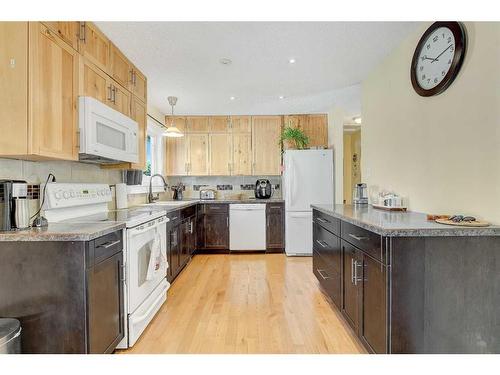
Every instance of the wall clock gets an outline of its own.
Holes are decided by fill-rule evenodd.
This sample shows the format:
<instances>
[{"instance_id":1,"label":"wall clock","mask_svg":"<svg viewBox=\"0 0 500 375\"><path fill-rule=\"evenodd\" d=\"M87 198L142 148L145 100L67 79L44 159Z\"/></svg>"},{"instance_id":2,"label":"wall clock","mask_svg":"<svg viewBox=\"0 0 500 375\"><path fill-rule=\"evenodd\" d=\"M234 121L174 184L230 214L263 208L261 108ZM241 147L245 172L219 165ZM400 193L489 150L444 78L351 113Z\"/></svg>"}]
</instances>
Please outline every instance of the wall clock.
<instances>
[{"instance_id":1,"label":"wall clock","mask_svg":"<svg viewBox=\"0 0 500 375\"><path fill-rule=\"evenodd\" d=\"M422 96L431 96L439 94L446 90L454 80L458 73L464 60L466 47L466 35L464 26L457 22L434 22L426 31L421 38L415 50L412 61L411 68L411 80L413 87L418 94Z\"/></svg>"}]
</instances>

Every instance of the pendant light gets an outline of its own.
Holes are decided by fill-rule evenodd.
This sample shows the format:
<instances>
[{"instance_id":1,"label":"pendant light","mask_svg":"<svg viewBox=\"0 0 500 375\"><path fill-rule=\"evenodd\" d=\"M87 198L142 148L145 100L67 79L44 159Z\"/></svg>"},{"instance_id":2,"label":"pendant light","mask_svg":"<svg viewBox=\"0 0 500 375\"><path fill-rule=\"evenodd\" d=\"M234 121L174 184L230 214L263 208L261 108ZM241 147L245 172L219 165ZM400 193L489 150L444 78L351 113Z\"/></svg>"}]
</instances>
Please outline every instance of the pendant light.
<instances>
[{"instance_id":1,"label":"pendant light","mask_svg":"<svg viewBox=\"0 0 500 375\"><path fill-rule=\"evenodd\" d=\"M163 136L168 137L183 137L184 135L176 126L175 128L174 119L174 106L176 105L178 98L173 96L169 96L167 99L171 107L171 115L172 113L170 126L169 127L167 123L167 127L163 135Z\"/></svg>"}]
</instances>

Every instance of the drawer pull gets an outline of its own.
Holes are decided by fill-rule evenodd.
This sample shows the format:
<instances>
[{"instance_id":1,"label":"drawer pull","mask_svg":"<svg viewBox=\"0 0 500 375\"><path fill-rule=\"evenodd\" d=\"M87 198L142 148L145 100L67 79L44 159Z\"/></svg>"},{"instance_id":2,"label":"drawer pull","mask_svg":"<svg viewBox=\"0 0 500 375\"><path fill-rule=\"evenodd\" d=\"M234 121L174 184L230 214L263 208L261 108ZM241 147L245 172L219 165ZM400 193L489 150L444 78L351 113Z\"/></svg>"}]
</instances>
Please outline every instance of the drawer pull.
<instances>
[{"instance_id":1,"label":"drawer pull","mask_svg":"<svg viewBox=\"0 0 500 375\"><path fill-rule=\"evenodd\" d=\"M315 219L321 223L329 223L329 221L325 219L318 217Z\"/></svg>"},{"instance_id":2,"label":"drawer pull","mask_svg":"<svg viewBox=\"0 0 500 375\"><path fill-rule=\"evenodd\" d=\"M179 216L175 216L171 218L172 221L176 220L178 217Z\"/></svg>"},{"instance_id":3,"label":"drawer pull","mask_svg":"<svg viewBox=\"0 0 500 375\"><path fill-rule=\"evenodd\" d=\"M317 270L317 271L323 279L323 280L327 280L332 278L328 276L325 277L323 274L324 270L318 269Z\"/></svg>"},{"instance_id":4,"label":"drawer pull","mask_svg":"<svg viewBox=\"0 0 500 375\"><path fill-rule=\"evenodd\" d=\"M316 240L316 241L321 247L326 248L328 247L328 244L321 240Z\"/></svg>"},{"instance_id":5,"label":"drawer pull","mask_svg":"<svg viewBox=\"0 0 500 375\"><path fill-rule=\"evenodd\" d=\"M355 263L356 263L352 257L351 259L351 283L355 285Z\"/></svg>"},{"instance_id":6,"label":"drawer pull","mask_svg":"<svg viewBox=\"0 0 500 375\"><path fill-rule=\"evenodd\" d=\"M95 248L103 248L107 249L120 243L122 241L120 240L114 240L116 241L107 242L101 245L99 245Z\"/></svg>"},{"instance_id":7,"label":"drawer pull","mask_svg":"<svg viewBox=\"0 0 500 375\"><path fill-rule=\"evenodd\" d=\"M362 241L370 239L367 237L363 237L357 236L351 233L348 234L348 235L358 241Z\"/></svg>"}]
</instances>

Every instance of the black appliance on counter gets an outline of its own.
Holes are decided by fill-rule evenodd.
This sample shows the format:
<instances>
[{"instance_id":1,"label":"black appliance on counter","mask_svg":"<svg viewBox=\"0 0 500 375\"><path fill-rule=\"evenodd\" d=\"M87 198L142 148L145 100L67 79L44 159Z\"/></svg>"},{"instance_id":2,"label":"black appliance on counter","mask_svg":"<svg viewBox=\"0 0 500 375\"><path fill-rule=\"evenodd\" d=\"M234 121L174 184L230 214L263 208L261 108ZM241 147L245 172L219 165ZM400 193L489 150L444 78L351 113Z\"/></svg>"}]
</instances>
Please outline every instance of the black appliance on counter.
<instances>
[{"instance_id":1,"label":"black appliance on counter","mask_svg":"<svg viewBox=\"0 0 500 375\"><path fill-rule=\"evenodd\" d=\"M255 197L258 199L267 199L271 198L272 194L272 186L269 180L265 179L259 179L256 181L255 190Z\"/></svg>"},{"instance_id":2,"label":"black appliance on counter","mask_svg":"<svg viewBox=\"0 0 500 375\"><path fill-rule=\"evenodd\" d=\"M29 227L29 214L27 196L27 185L26 181L16 180L0 180L0 231L9 231L19 229L24 229Z\"/></svg>"}]
</instances>

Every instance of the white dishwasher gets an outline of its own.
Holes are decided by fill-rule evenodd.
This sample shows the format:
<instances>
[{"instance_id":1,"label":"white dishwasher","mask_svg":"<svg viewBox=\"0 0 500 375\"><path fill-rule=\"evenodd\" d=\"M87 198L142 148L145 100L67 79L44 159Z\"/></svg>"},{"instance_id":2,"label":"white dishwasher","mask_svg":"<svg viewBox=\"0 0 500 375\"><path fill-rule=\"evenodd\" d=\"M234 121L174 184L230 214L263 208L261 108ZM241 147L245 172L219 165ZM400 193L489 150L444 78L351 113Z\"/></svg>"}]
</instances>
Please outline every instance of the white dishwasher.
<instances>
[{"instance_id":1,"label":"white dishwasher","mask_svg":"<svg viewBox=\"0 0 500 375\"><path fill-rule=\"evenodd\" d=\"M266 250L266 204L230 204L230 251L245 251Z\"/></svg>"}]
</instances>

